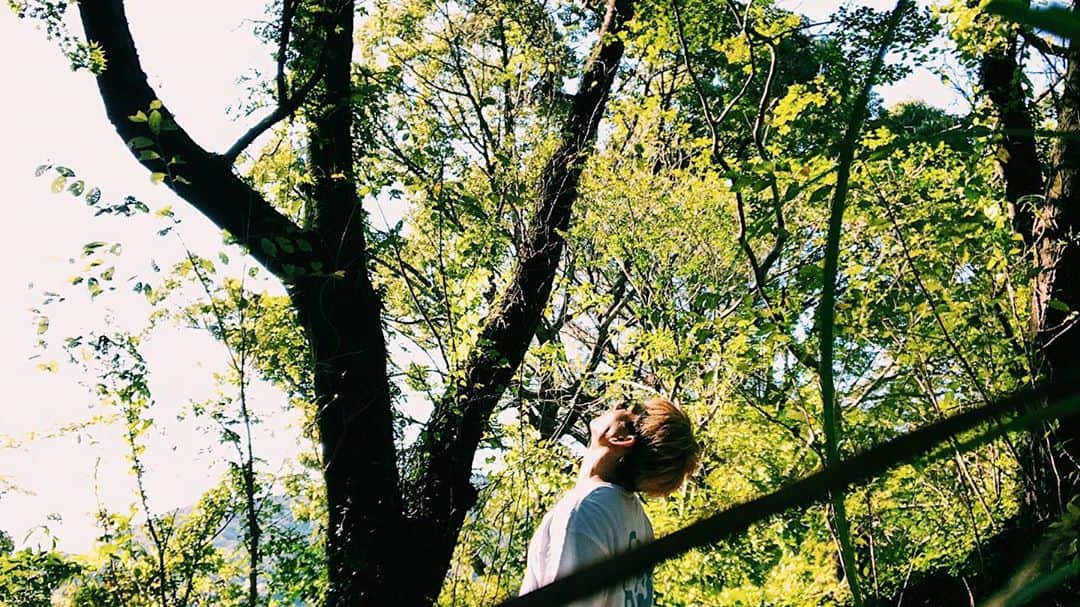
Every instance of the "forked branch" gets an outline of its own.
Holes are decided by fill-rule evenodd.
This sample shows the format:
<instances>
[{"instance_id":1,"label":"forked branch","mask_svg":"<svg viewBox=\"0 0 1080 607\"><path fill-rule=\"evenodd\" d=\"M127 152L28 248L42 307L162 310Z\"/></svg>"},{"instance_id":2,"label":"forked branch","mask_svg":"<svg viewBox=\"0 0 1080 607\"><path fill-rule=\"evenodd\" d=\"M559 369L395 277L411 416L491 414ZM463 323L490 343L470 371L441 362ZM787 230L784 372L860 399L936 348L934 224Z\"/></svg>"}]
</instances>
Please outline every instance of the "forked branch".
<instances>
[{"instance_id":1,"label":"forked branch","mask_svg":"<svg viewBox=\"0 0 1080 607\"><path fill-rule=\"evenodd\" d=\"M249 249L255 259L276 274L281 275L286 264L297 261L276 246L265 245L264 240L273 245L276 239L296 236L300 230L294 223L277 211L255 190L232 173L230 166L221 162L220 157L205 150L176 122L173 115L147 82L129 27L122 0L96 0L92 2L79 2L78 6L87 39L100 45L107 58L107 68L97 76L97 84L109 118L120 137L130 145L133 154L151 173L221 228L229 232ZM148 140L154 146L151 154L144 147Z\"/></svg>"}]
</instances>

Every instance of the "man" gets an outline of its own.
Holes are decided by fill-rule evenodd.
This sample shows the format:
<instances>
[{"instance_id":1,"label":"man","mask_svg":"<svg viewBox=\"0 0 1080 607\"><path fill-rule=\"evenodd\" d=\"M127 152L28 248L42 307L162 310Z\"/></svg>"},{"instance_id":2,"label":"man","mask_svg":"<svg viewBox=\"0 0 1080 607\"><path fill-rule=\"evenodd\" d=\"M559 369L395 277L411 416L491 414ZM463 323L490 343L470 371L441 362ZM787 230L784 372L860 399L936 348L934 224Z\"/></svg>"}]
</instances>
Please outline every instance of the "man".
<instances>
[{"instance_id":1,"label":"man","mask_svg":"<svg viewBox=\"0 0 1080 607\"><path fill-rule=\"evenodd\" d=\"M577 483L543 518L529 545L525 577L520 593L525 594L592 563L606 559L653 538L653 530L635 492L653 496L666 496L680 487L696 465L700 449L693 435L692 425L686 414L666 399L656 398L636 408L615 407L590 422L590 443L584 455ZM652 572L623 580L618 586L605 589L575 604L590 607L651 607L653 598Z\"/></svg>"}]
</instances>

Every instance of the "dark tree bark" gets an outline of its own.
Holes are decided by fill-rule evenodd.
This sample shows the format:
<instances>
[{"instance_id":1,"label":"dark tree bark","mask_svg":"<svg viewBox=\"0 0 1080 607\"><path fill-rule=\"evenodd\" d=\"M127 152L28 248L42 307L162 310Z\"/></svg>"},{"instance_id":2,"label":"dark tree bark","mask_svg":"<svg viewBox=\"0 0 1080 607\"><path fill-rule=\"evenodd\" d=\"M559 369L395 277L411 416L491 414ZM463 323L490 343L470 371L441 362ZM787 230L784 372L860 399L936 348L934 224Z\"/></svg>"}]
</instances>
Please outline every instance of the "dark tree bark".
<instances>
[{"instance_id":1,"label":"dark tree bark","mask_svg":"<svg viewBox=\"0 0 1080 607\"><path fill-rule=\"evenodd\" d=\"M1000 166L1006 197L1011 206L1013 229L1022 237L1034 270L1029 332L1036 349L1038 381L1067 381L1080 376L1080 328L1076 324L1080 301L1080 203L1077 184L1080 173L1080 83L1080 45L1073 39L1066 53L1067 68L1058 111L1058 131L1068 134L1054 139L1048 159L1038 157L1032 114L1022 87L1022 70L1015 38L984 57L980 65L980 82L996 113L1003 134L1004 155ZM1024 476L1024 492L1020 515L970 555L962 568L978 574L961 579L947 571L935 571L915 580L904 594L903 605L959 604L991 595L1022 565L1035 548L1047 526L1061 515L1063 506L1080 492L1080 419L1073 415L1024 435L1017 445ZM1073 605L1072 588L1067 587L1056 594L1041 598L1041 605Z\"/></svg>"},{"instance_id":2,"label":"dark tree bark","mask_svg":"<svg viewBox=\"0 0 1080 607\"><path fill-rule=\"evenodd\" d=\"M562 131L562 144L543 173L530 230L512 276L486 322L460 381L449 387L422 436L406 493L399 477L380 300L367 272L363 211L355 189L351 67L354 1L326 0L322 7L324 47L317 72L287 100L279 85L280 106L222 155L204 149L178 124L148 84L130 32L122 0L94 0L78 4L87 39L102 46L108 66L96 79L110 121L126 143L137 137L153 139L161 159L132 151L149 171L165 174L165 184L249 249L254 258L286 283L310 345L329 514L326 551L329 570L328 606L429 605L437 599L466 512L476 501L476 492L470 481L473 457L497 403L528 348L548 299L561 255L582 168L592 146L623 53L622 30L632 13L632 0L608 0L598 44L588 62ZM233 173L232 161L258 134L306 103L310 120L309 147L314 208L309 225L297 226ZM185 164L167 163L176 156Z\"/></svg>"},{"instance_id":3,"label":"dark tree bark","mask_svg":"<svg viewBox=\"0 0 1080 607\"><path fill-rule=\"evenodd\" d=\"M562 143L542 171L536 206L511 279L492 308L465 366L461 380L451 385L436 406L418 444L421 465L409 485L409 515L416 531L428 537L433 554L420 566L419 581L440 580L419 590L434 598L450 561L466 512L476 503L477 493L471 482L472 461L490 417L531 342L550 294L562 252L583 165L594 139L624 51L621 33L632 15L632 0L608 0L597 47L590 56L562 130Z\"/></svg>"},{"instance_id":4,"label":"dark tree bark","mask_svg":"<svg viewBox=\"0 0 1080 607\"><path fill-rule=\"evenodd\" d=\"M314 183L312 196L316 202L310 224L325 249L335 253L325 266L344 274L339 278L316 277L297 280L289 291L307 335L313 362L318 424L328 508L327 559L329 579L327 605L381 605L394 600L405 579L400 551L386 549L396 544L401 533L401 502L385 342L381 324L381 304L368 275L366 266L363 210L356 192L353 157L351 81L354 2L329 1L326 6L324 76L310 103L309 151Z\"/></svg>"},{"instance_id":5,"label":"dark tree bark","mask_svg":"<svg viewBox=\"0 0 1080 607\"><path fill-rule=\"evenodd\" d=\"M1069 379L1080 376L1080 328L1077 324L1080 313L1080 218L1080 41L1072 39L1067 56L1068 63L1058 116L1058 130L1069 135L1055 140L1050 159L1047 204L1033 227L1039 272L1034 295L1033 321L1037 330L1037 340L1048 367L1048 375L1055 379ZM1075 418L1062 421L1055 432L1054 441L1065 453L1058 474L1064 476L1059 505L1077 495L1080 482L1080 423ZM1080 11L1074 3L1073 14L1080 18Z\"/></svg>"},{"instance_id":6,"label":"dark tree bark","mask_svg":"<svg viewBox=\"0 0 1080 607\"><path fill-rule=\"evenodd\" d=\"M1042 380L1066 379L1080 373L1080 330L1075 325L1075 314L1080 308L1080 247L1074 239L1080 229L1080 210L1076 184L1080 169L1080 147L1074 135L1055 138L1049 158L1044 161L1038 157L1032 116L1021 83L1023 76L1014 37L998 52L988 53L980 65L980 80L1005 132L1003 145L1006 152L1000 165L1007 199L1012 208L1013 228L1023 239L1035 273L1032 285L1030 331L1037 350L1037 369ZM1021 454L1026 486L1022 525L1036 531L1061 513L1063 504L1076 495L1078 450L1076 420L1065 420L1055 428L1041 429L1026 436ZM1071 42L1068 52L1065 82L1058 109L1058 131L1075 134L1080 128L1080 81L1077 41Z\"/></svg>"}]
</instances>

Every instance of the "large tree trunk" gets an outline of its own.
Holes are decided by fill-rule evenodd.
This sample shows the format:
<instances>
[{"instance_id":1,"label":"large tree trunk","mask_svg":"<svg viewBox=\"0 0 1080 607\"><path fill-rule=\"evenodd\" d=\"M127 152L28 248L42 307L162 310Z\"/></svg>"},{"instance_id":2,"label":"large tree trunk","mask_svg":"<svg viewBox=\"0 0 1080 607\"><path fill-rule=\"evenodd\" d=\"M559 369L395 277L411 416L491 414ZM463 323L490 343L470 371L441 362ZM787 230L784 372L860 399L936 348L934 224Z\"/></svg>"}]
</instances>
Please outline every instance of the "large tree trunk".
<instances>
[{"instance_id":1,"label":"large tree trunk","mask_svg":"<svg viewBox=\"0 0 1080 607\"><path fill-rule=\"evenodd\" d=\"M1073 317L1080 309L1080 248L1074 239L1080 228L1076 183L1080 164L1080 147L1074 137L1055 138L1048 163L1039 161L1033 128L1034 124L1021 84L1022 74L1014 38L998 52L989 52L982 62L980 72L983 88L992 103L1005 134L1001 170L1016 232L1022 237L1035 272L1032 284L1030 329L1036 349L1036 370L1039 379L1066 379L1080 372L1080 333ZM1025 477L1024 506L1020 524L1035 533L1062 513L1062 506L1076 493L1078 446L1076 420L1063 420L1056 428L1050 424L1025 436L1020 453ZM1073 40L1068 53L1065 86L1059 104L1058 130L1075 133L1080 127L1080 76L1078 72L1077 43Z\"/></svg>"},{"instance_id":2,"label":"large tree trunk","mask_svg":"<svg viewBox=\"0 0 1080 607\"><path fill-rule=\"evenodd\" d=\"M489 316L462 376L441 399L420 442L407 502L400 484L380 301L367 272L363 211L357 198L353 162L351 65L354 5L353 0L325 0L317 13L325 37L317 71L288 97L281 83L279 106L221 155L198 146L147 83L128 25L122 0L94 0L78 4L88 40L100 45L108 65L96 80L110 120L125 142L152 139L157 156L132 151L148 170L167 174L163 183L247 247L254 258L286 283L310 345L329 516L327 532L328 607L375 605L430 605L438 596L467 510L477 497L470 481L473 457L494 408L524 356L548 299L561 255L582 168L592 145L623 53L622 29L631 16L632 0L608 0L597 47L589 59L563 128L561 146L549 163L537 191L538 204L511 280ZM313 210L309 225L297 226L233 173L233 161L258 135L303 105L307 107ZM166 164L165 159L176 157L185 164Z\"/></svg>"},{"instance_id":3,"label":"large tree trunk","mask_svg":"<svg viewBox=\"0 0 1080 607\"><path fill-rule=\"evenodd\" d=\"M1034 124L1022 85L1023 73L1017 59L1017 37L1015 33L1006 43L988 52L981 60L979 76L984 92L994 108L1000 125L1005 131L1002 144L1004 153L999 164L1014 229L1022 238L1037 273L1034 281L1030 328L1031 336L1038 336L1044 304L1038 295L1052 275L1044 270L1045 253L1050 241L1046 238L1038 238L1037 233L1044 224L1039 220L1046 205L1043 164L1038 155L1034 131ZM1053 454L1048 447L1043 427L1020 437L1017 447L1024 481L1023 502L1019 524L1027 530L1025 537L1034 538L1036 522L1045 517L1045 499L1052 487Z\"/></svg>"},{"instance_id":4,"label":"large tree trunk","mask_svg":"<svg viewBox=\"0 0 1080 607\"><path fill-rule=\"evenodd\" d=\"M316 204L310 224L326 251L334 251L327 275L297 280L290 292L310 345L328 515L326 555L328 571L327 607L394 604L408 573L401 551L389 548L401 545L401 503L386 350L381 321L381 303L367 273L363 212L354 179L354 145L352 131L352 96L353 2L327 3L323 78L310 103L309 150Z\"/></svg>"},{"instance_id":5,"label":"large tree trunk","mask_svg":"<svg viewBox=\"0 0 1080 607\"><path fill-rule=\"evenodd\" d=\"M1069 46L1064 86L1059 109L1058 130L1068 134L1055 140L1050 159L1047 200L1035 222L1033 233L1038 274L1033 290L1033 321L1037 340L1046 364L1045 374L1058 381L1080 377L1080 279L1080 190L1080 63L1080 41L1074 39ZM1047 499L1049 512L1060 513L1063 505L1077 496L1080 489L1080 419L1065 418L1050 434L1050 441L1058 456L1053 474L1054 487ZM1080 10L1074 4L1073 14L1080 17Z\"/></svg>"},{"instance_id":6,"label":"large tree trunk","mask_svg":"<svg viewBox=\"0 0 1080 607\"><path fill-rule=\"evenodd\" d=\"M386 372L386 350L379 320L377 300L365 273L359 272L342 279L314 279L291 292L309 340L314 366L314 383L328 512L327 547L328 584L327 606L380 605L394 604L402 583L407 579L409 565L400 558L403 552L400 501L389 385ZM411 545L412 558L423 559L423 551Z\"/></svg>"}]
</instances>

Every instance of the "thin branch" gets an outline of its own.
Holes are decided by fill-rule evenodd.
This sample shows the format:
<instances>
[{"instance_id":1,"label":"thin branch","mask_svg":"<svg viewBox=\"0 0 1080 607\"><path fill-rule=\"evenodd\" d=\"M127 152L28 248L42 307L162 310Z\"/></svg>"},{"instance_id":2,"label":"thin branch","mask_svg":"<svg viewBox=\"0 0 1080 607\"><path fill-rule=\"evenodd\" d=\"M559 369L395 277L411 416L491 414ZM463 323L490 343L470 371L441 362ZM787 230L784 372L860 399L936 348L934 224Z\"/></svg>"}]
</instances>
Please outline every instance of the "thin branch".
<instances>
[{"instance_id":1,"label":"thin branch","mask_svg":"<svg viewBox=\"0 0 1080 607\"><path fill-rule=\"evenodd\" d=\"M297 0L282 0L282 11L278 50L277 57L277 71L276 75L277 95L278 106L284 105L287 98L287 88L285 74L285 67L287 60L287 52L291 31L293 15Z\"/></svg>"},{"instance_id":2,"label":"thin branch","mask_svg":"<svg viewBox=\"0 0 1080 607\"><path fill-rule=\"evenodd\" d=\"M679 0L672 0L672 7L675 20L677 37L679 41L685 67L695 90L710 134L712 156L714 161L723 163L720 153L717 121L713 119L712 111L699 78L690 61L689 50L685 35L685 29L679 5ZM745 84L743 90L747 89Z\"/></svg>"},{"instance_id":3,"label":"thin branch","mask_svg":"<svg viewBox=\"0 0 1080 607\"><path fill-rule=\"evenodd\" d=\"M325 66L326 51L325 46L321 55L318 67L305 83L289 97L280 101L276 109L257 123L241 136L230 148L220 155L222 162L231 167L237 158L254 140L281 120L290 116L303 104L307 97L321 79ZM284 82L279 81L279 92Z\"/></svg>"},{"instance_id":4,"label":"thin branch","mask_svg":"<svg viewBox=\"0 0 1080 607\"><path fill-rule=\"evenodd\" d=\"M871 63L866 79L851 111L839 152L836 182L830 212L826 241L821 300L817 312L817 320L820 346L819 367L822 407L822 418L827 464L832 465L839 461L838 443L841 426L841 416L838 410L834 376L835 318L836 284L839 266L839 248L851 166L854 160L855 149L866 113L869 96L875 80L883 65L885 53L891 45L901 18L910 5L910 0L899 0L889 18L883 38ZM842 491L831 495L844 570L856 607L860 607L863 601Z\"/></svg>"}]
</instances>

